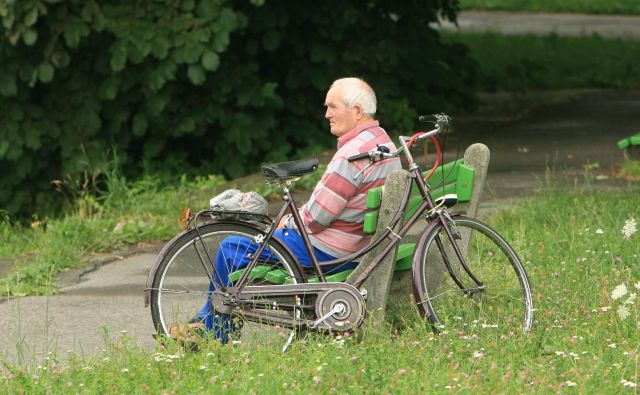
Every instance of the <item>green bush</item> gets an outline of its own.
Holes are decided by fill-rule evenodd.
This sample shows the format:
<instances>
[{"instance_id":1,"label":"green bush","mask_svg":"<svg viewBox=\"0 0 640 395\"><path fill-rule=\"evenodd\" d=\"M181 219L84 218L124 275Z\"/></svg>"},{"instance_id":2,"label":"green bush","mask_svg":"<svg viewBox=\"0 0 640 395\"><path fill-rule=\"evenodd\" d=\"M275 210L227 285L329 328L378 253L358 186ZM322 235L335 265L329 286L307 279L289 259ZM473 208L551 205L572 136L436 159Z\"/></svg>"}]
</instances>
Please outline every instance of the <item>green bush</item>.
<instances>
[{"instance_id":1,"label":"green bush","mask_svg":"<svg viewBox=\"0 0 640 395\"><path fill-rule=\"evenodd\" d=\"M264 161L284 160L311 146L331 144L332 139L321 117L325 90L334 78L356 74L370 81L378 92L383 123L402 129L411 127L416 113L448 110L474 106L475 99L466 87L474 77L474 66L460 45L440 43L438 34L427 26L440 12L454 19L456 1L436 0L424 3L340 2L326 6L323 2L199 0L162 0L149 2L74 0L1 0L0 5L1 33L0 44L0 206L12 214L27 214L53 206L50 181L82 172L91 163L100 170L106 149L117 147L127 176L139 176L143 169L240 176Z\"/></svg>"}]
</instances>

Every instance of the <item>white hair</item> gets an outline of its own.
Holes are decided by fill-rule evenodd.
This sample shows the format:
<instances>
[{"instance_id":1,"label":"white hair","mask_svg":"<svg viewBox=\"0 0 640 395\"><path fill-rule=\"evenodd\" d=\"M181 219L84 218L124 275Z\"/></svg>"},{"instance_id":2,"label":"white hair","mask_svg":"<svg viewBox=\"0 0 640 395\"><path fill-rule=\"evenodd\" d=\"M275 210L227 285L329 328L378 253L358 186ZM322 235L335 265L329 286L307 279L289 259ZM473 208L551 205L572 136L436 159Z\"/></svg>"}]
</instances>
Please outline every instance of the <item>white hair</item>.
<instances>
[{"instance_id":1,"label":"white hair","mask_svg":"<svg viewBox=\"0 0 640 395\"><path fill-rule=\"evenodd\" d=\"M330 88L337 86L343 87L343 102L350 108L359 105L362 109L364 114L368 116L374 116L377 109L377 102L375 93L369 85L361 79L353 77L351 77L335 80Z\"/></svg>"}]
</instances>

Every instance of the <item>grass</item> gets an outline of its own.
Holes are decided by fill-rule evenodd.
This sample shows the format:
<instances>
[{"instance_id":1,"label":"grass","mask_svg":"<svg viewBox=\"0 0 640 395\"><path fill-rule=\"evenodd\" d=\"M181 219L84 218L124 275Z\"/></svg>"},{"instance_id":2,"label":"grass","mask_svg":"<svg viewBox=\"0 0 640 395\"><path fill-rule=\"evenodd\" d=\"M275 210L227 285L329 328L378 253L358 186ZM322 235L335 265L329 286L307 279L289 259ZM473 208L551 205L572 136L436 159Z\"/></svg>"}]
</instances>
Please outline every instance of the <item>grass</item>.
<instances>
[{"instance_id":1,"label":"grass","mask_svg":"<svg viewBox=\"0 0 640 395\"><path fill-rule=\"evenodd\" d=\"M604 14L615 14L640 15L640 3L635 0L460 0L460 6L462 10L497 10L531 12L552 12L575 13Z\"/></svg>"},{"instance_id":2,"label":"grass","mask_svg":"<svg viewBox=\"0 0 640 395\"><path fill-rule=\"evenodd\" d=\"M621 164L620 175L624 178L636 180L640 180L640 160L626 160Z\"/></svg>"},{"instance_id":3,"label":"grass","mask_svg":"<svg viewBox=\"0 0 640 395\"><path fill-rule=\"evenodd\" d=\"M482 91L506 90L511 91L524 91L533 89L602 88L631 89L640 87L640 71L637 60L640 56L640 41L617 39L606 39L595 35L587 37L563 37L552 34L546 36L526 35L517 35L503 36L497 33L478 33L442 32L443 38L449 42L460 43L468 47L472 58L479 64L480 77L476 84L476 89Z\"/></svg>"},{"instance_id":4,"label":"grass","mask_svg":"<svg viewBox=\"0 0 640 395\"><path fill-rule=\"evenodd\" d=\"M102 355L85 359L73 356L64 363L52 355L40 366L14 366L6 364L0 370L0 388L9 393L78 392L194 393L199 392L224 393L424 393L441 392L520 393L527 392L634 393L639 379L638 363L640 310L635 296L640 283L638 233L633 234L632 217L637 221L637 187L616 191L563 191L550 189L516 206L499 211L488 221L504 233L520 253L532 281L536 308L536 320L531 334L497 334L491 329L471 328L466 332L446 333L436 336L412 308L406 307L400 312L400 326L367 331L366 336L334 337L316 334L295 342L288 354L280 354L277 345L258 347L246 342L232 346L220 346L214 342L203 344L201 352L185 352L174 344L151 351L137 349L125 336L117 344L109 344ZM619 295L622 283L626 286L627 294L613 300L614 289Z\"/></svg>"}]
</instances>

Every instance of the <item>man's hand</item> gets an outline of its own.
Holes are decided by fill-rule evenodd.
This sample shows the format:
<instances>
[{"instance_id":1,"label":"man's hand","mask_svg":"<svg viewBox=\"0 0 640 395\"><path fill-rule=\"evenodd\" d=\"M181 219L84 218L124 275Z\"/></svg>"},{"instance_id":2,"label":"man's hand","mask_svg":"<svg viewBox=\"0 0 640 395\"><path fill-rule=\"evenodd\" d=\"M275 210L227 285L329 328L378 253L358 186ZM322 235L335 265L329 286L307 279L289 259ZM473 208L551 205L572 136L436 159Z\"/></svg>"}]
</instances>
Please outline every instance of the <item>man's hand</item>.
<instances>
[{"instance_id":1,"label":"man's hand","mask_svg":"<svg viewBox=\"0 0 640 395\"><path fill-rule=\"evenodd\" d=\"M276 228L277 229L284 229L285 227L285 222L292 216L290 215L286 215L282 217Z\"/></svg>"}]
</instances>

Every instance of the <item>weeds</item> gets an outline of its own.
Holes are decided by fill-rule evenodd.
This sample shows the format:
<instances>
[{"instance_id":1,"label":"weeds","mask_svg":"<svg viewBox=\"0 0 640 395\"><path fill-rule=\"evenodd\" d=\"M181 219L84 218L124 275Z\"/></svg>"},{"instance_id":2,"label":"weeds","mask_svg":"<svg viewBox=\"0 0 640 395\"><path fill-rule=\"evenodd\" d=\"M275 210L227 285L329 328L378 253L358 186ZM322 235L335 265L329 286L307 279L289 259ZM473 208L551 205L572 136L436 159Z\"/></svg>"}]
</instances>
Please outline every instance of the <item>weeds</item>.
<instances>
[{"instance_id":1,"label":"weeds","mask_svg":"<svg viewBox=\"0 0 640 395\"><path fill-rule=\"evenodd\" d=\"M620 178L632 180L640 180L640 160L626 160L622 163L619 175Z\"/></svg>"},{"instance_id":2,"label":"weeds","mask_svg":"<svg viewBox=\"0 0 640 395\"><path fill-rule=\"evenodd\" d=\"M204 208L209 198L223 182L221 177L215 176L200 178L190 181L184 178L179 187L161 188L158 178L148 177L134 183L125 183L123 178L113 172L106 179L106 193L95 195L83 186L92 184L59 183L61 188L67 188L69 196L75 196L74 207L70 214L56 219L37 219L29 228L11 224L6 214L0 221L0 234L2 238L0 245L0 257L14 260L14 270L8 277L0 278L0 289L5 296L16 296L51 293L56 289L46 286L47 275L79 266L86 254L113 251L135 243L168 239L179 231L179 216L182 209L189 206ZM79 184L81 189L72 189Z\"/></svg>"}]
</instances>

